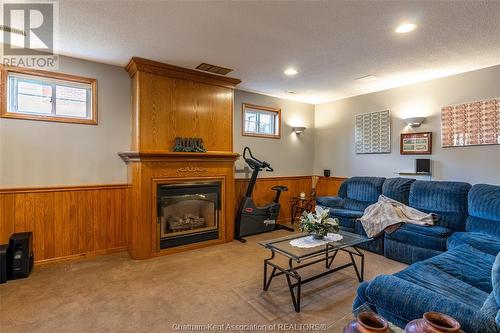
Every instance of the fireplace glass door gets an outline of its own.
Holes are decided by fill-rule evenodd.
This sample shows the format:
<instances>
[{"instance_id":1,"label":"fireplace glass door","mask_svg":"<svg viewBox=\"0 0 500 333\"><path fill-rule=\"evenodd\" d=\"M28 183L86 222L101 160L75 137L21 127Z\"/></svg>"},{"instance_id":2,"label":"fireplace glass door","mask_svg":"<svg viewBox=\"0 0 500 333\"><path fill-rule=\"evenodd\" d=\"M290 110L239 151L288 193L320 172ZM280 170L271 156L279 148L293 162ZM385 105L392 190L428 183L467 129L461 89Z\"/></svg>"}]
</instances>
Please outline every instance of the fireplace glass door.
<instances>
[{"instance_id":1,"label":"fireplace glass door","mask_svg":"<svg viewBox=\"0 0 500 333\"><path fill-rule=\"evenodd\" d=\"M157 207L159 242L160 249L183 245L193 243L219 238L219 218L221 206L220 201L220 182L212 182L210 183L188 183L165 185L159 185L157 191Z\"/></svg>"}]
</instances>

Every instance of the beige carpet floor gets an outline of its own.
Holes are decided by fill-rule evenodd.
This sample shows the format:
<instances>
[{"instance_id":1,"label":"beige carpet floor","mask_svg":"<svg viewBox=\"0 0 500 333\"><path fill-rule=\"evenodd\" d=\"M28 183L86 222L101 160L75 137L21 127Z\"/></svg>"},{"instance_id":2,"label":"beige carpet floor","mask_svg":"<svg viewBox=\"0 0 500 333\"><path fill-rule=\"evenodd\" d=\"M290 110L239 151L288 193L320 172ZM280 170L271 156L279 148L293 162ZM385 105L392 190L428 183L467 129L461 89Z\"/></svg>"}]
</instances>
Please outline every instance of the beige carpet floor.
<instances>
[{"instance_id":1,"label":"beige carpet floor","mask_svg":"<svg viewBox=\"0 0 500 333\"><path fill-rule=\"evenodd\" d=\"M317 280L303 286L301 313L294 312L285 278L281 276L274 279L268 292L262 291L263 259L269 256L268 251L260 246L257 241L287 235L286 230L250 237L246 244L235 242L148 260L137 261L130 259L127 253L122 253L77 261L54 264L36 267L28 279L10 281L0 286L0 332L182 332L196 331L205 328L215 331L222 327L212 326L188 326L197 325L233 325L233 331L296 331L301 328L298 324L317 324L320 329L327 327L329 332L340 332L347 321L358 283L352 267ZM405 265L365 251L366 255L365 279L370 279L380 274L389 274L403 269ZM323 269L322 263L300 270L306 275ZM337 265L348 262L348 255L339 255L335 261Z\"/></svg>"}]
</instances>

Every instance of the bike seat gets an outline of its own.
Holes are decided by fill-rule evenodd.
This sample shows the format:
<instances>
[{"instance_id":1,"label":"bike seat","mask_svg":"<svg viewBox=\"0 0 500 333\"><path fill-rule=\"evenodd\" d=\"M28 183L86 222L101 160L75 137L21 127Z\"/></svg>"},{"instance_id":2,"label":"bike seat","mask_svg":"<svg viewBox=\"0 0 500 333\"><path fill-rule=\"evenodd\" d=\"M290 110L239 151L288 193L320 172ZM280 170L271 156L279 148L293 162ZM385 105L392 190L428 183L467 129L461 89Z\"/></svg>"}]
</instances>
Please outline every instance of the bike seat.
<instances>
[{"instance_id":1,"label":"bike seat","mask_svg":"<svg viewBox=\"0 0 500 333\"><path fill-rule=\"evenodd\" d=\"M284 186L275 186L270 189L281 192L286 191L288 191L288 187Z\"/></svg>"}]
</instances>

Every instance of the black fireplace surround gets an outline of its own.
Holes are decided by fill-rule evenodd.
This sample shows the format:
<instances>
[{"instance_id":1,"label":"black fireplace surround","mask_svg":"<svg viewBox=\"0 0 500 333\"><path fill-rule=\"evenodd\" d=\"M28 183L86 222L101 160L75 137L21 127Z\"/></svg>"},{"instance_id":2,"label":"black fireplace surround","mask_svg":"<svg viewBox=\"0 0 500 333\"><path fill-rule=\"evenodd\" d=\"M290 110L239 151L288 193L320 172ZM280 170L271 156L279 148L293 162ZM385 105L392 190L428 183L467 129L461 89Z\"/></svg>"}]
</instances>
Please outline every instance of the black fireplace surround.
<instances>
[{"instance_id":1,"label":"black fireplace surround","mask_svg":"<svg viewBox=\"0 0 500 333\"><path fill-rule=\"evenodd\" d=\"M157 190L157 226L159 238L159 248L164 249L194 243L218 239L220 230L221 190L221 182L191 182L189 183L181 183L158 185Z\"/></svg>"}]
</instances>

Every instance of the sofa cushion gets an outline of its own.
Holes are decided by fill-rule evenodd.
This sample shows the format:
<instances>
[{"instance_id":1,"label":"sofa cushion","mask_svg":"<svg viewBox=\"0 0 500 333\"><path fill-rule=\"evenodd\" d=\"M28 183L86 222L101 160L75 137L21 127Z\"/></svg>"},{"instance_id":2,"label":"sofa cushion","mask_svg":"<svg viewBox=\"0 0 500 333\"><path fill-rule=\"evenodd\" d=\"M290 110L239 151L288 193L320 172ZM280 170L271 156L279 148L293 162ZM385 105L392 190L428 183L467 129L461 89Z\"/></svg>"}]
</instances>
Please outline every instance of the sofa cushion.
<instances>
[{"instance_id":1,"label":"sofa cushion","mask_svg":"<svg viewBox=\"0 0 500 333\"><path fill-rule=\"evenodd\" d=\"M440 217L436 225L462 232L465 228L465 222L468 215L467 206L467 195L471 185L467 183L459 182L431 181L422 181L416 180L411 186L409 198L409 205L412 207L422 211L435 213Z\"/></svg>"},{"instance_id":2,"label":"sofa cushion","mask_svg":"<svg viewBox=\"0 0 500 333\"><path fill-rule=\"evenodd\" d=\"M461 280L472 286L489 294L492 290L491 270L495 260L495 256L486 253L468 245L462 245L446 252L441 255L431 258L425 261L426 264L434 266L456 278Z\"/></svg>"},{"instance_id":3,"label":"sofa cushion","mask_svg":"<svg viewBox=\"0 0 500 333\"><path fill-rule=\"evenodd\" d=\"M495 221L481 218L472 216L468 216L466 224L466 231L479 232L489 234L500 238L500 222Z\"/></svg>"},{"instance_id":4,"label":"sofa cushion","mask_svg":"<svg viewBox=\"0 0 500 333\"><path fill-rule=\"evenodd\" d=\"M500 237L489 235L484 233L472 232L456 232L448 239L447 244L447 249L452 249L465 244L469 245L477 249L492 255L497 255L500 251Z\"/></svg>"},{"instance_id":5,"label":"sofa cushion","mask_svg":"<svg viewBox=\"0 0 500 333\"><path fill-rule=\"evenodd\" d=\"M492 288L491 283L490 272L493 265L494 257L490 255L483 253L468 246L462 246L424 261L416 263L393 275L400 278L452 299L466 304L470 306L482 306Z\"/></svg>"},{"instance_id":6,"label":"sofa cushion","mask_svg":"<svg viewBox=\"0 0 500 333\"><path fill-rule=\"evenodd\" d=\"M327 208L341 208L343 205L343 199L337 196L322 196L316 198L316 204Z\"/></svg>"},{"instance_id":7,"label":"sofa cushion","mask_svg":"<svg viewBox=\"0 0 500 333\"><path fill-rule=\"evenodd\" d=\"M339 197L344 198L343 208L354 210L363 211L369 205L377 201L379 196L382 192L382 188L385 178L381 177L352 177L343 182L339 190Z\"/></svg>"},{"instance_id":8,"label":"sofa cushion","mask_svg":"<svg viewBox=\"0 0 500 333\"><path fill-rule=\"evenodd\" d=\"M369 202L373 202L377 201L378 197L382 192L382 188L385 178L381 177L352 177L343 182L344 187L345 185L345 198L348 198L360 201ZM342 194L343 191L339 191L340 196L344 197Z\"/></svg>"},{"instance_id":9,"label":"sofa cushion","mask_svg":"<svg viewBox=\"0 0 500 333\"><path fill-rule=\"evenodd\" d=\"M330 208L329 210L330 216L335 217L355 218L354 219L361 217L363 215L363 211L353 210L338 208Z\"/></svg>"},{"instance_id":10,"label":"sofa cushion","mask_svg":"<svg viewBox=\"0 0 500 333\"><path fill-rule=\"evenodd\" d=\"M355 233L355 226L357 222L355 218L351 218L341 217L337 216L339 220L339 224L341 229L350 232Z\"/></svg>"},{"instance_id":11,"label":"sofa cushion","mask_svg":"<svg viewBox=\"0 0 500 333\"><path fill-rule=\"evenodd\" d=\"M469 193L468 199L469 211L469 215L480 218L490 220L497 222L500 222L500 186L489 185L485 184L477 184L472 187Z\"/></svg>"},{"instance_id":12,"label":"sofa cushion","mask_svg":"<svg viewBox=\"0 0 500 333\"><path fill-rule=\"evenodd\" d=\"M412 224L404 224L395 231L394 232L385 234L386 239L395 240L402 243L419 247L440 251L446 251L446 238L453 233L450 229L437 226L423 226Z\"/></svg>"},{"instance_id":13,"label":"sofa cushion","mask_svg":"<svg viewBox=\"0 0 500 333\"><path fill-rule=\"evenodd\" d=\"M389 178L385 180L382 189L382 194L386 196L402 203L408 206L409 198L409 194L411 185L416 179L405 178L397 177L399 178Z\"/></svg>"}]
</instances>

